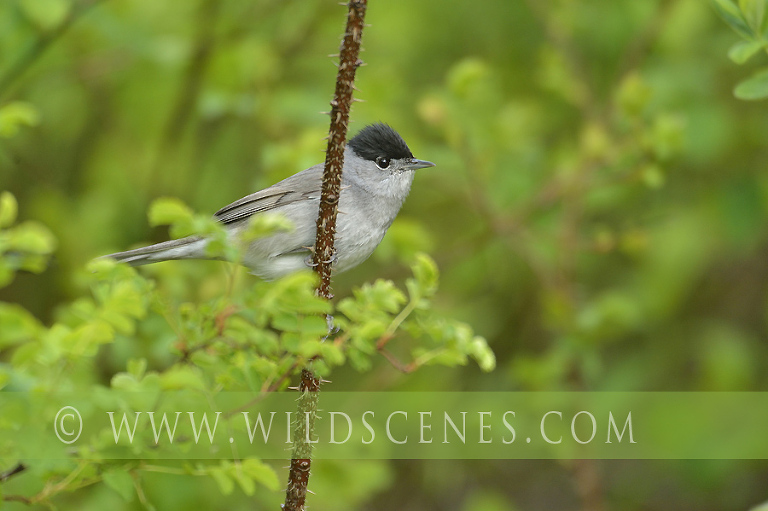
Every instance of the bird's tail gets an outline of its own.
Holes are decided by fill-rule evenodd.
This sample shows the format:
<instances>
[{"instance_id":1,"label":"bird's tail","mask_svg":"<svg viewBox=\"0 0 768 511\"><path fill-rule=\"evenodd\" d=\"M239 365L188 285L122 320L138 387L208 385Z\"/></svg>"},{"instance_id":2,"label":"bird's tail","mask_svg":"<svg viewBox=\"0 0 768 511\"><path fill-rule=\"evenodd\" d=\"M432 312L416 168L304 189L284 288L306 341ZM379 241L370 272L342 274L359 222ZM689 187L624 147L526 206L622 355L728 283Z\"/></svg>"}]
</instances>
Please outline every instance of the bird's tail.
<instances>
[{"instance_id":1,"label":"bird's tail","mask_svg":"<svg viewBox=\"0 0 768 511\"><path fill-rule=\"evenodd\" d=\"M184 238L163 242L145 247L127 251L110 254L102 257L114 259L120 262L124 262L134 266L138 266L162 261L184 259L206 259L205 250L208 240L197 236L191 236Z\"/></svg>"}]
</instances>

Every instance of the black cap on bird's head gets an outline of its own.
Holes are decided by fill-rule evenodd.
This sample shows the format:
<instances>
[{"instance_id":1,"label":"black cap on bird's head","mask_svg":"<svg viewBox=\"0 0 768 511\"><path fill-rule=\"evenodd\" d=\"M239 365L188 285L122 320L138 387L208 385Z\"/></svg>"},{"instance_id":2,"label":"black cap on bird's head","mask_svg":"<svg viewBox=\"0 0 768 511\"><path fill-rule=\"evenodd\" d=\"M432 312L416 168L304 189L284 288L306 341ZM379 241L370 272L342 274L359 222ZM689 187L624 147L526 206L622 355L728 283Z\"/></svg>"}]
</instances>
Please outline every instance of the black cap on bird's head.
<instances>
[{"instance_id":1,"label":"black cap on bird's head","mask_svg":"<svg viewBox=\"0 0 768 511\"><path fill-rule=\"evenodd\" d=\"M380 168L386 168L391 160L406 160L405 168L412 170L434 166L431 162L416 159L403 139L395 130L385 123L375 123L365 127L347 143L357 156L367 160L376 162ZM387 165L381 165L384 161Z\"/></svg>"}]
</instances>

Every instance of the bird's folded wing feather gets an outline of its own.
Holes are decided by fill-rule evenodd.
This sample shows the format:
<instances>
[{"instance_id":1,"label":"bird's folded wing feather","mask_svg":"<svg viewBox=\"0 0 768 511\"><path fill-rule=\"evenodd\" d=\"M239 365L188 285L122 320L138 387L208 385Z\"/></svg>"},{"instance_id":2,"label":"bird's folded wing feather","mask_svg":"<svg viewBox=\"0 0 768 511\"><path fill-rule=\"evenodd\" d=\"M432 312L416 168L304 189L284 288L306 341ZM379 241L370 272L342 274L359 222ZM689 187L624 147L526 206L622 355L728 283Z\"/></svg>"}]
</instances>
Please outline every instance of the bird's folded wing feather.
<instances>
[{"instance_id":1,"label":"bird's folded wing feather","mask_svg":"<svg viewBox=\"0 0 768 511\"><path fill-rule=\"evenodd\" d=\"M319 200L322 182L322 164L305 170L270 187L242 198L224 207L214 214L214 218L224 224L228 224L246 219L254 214L269 211L293 203L305 200Z\"/></svg>"}]
</instances>

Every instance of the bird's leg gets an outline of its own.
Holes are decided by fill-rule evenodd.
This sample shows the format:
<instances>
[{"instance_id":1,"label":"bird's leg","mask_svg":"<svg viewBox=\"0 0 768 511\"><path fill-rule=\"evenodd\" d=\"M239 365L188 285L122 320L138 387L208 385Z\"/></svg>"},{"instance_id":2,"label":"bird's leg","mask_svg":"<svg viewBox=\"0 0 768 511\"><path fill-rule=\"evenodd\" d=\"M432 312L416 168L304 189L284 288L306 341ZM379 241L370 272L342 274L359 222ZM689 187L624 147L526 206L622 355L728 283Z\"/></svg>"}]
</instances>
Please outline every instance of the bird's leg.
<instances>
[{"instance_id":1,"label":"bird's leg","mask_svg":"<svg viewBox=\"0 0 768 511\"><path fill-rule=\"evenodd\" d=\"M307 267L311 268L315 268L318 264L319 263L314 263L314 258L312 253L311 253L305 258L304 262Z\"/></svg>"},{"instance_id":2,"label":"bird's leg","mask_svg":"<svg viewBox=\"0 0 768 511\"><path fill-rule=\"evenodd\" d=\"M322 338L323 342L329 337L339 331L339 327L334 324L334 319L332 315L328 314L326 316L326 320L328 331L327 335ZM315 268L319 264L314 262L314 247L302 247L307 249L310 252L305 259L304 262L309 268ZM335 250L329 261L323 261L324 264L331 264L336 262L338 258Z\"/></svg>"},{"instance_id":3,"label":"bird's leg","mask_svg":"<svg viewBox=\"0 0 768 511\"><path fill-rule=\"evenodd\" d=\"M336 262L338 258L337 253L334 249L334 252L331 257L330 260L324 261L322 262L325 264L332 264Z\"/></svg>"},{"instance_id":4,"label":"bird's leg","mask_svg":"<svg viewBox=\"0 0 768 511\"><path fill-rule=\"evenodd\" d=\"M322 338L322 342L323 341L327 340L330 336L339 332L340 328L334 324L334 318L331 314L326 314L326 319L328 330L327 335Z\"/></svg>"}]
</instances>

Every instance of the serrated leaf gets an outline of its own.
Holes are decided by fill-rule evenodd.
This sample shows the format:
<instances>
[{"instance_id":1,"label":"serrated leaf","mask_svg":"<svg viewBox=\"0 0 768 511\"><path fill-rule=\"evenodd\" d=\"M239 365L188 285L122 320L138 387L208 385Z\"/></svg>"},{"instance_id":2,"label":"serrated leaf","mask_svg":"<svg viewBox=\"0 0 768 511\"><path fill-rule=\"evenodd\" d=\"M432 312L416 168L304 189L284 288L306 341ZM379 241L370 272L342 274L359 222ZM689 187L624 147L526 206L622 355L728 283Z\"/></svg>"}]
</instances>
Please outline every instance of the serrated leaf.
<instances>
[{"instance_id":1,"label":"serrated leaf","mask_svg":"<svg viewBox=\"0 0 768 511\"><path fill-rule=\"evenodd\" d=\"M151 226L168 225L184 222L191 222L193 217L193 213L191 209L178 198L168 197L163 197L155 200L150 206L148 216L149 222Z\"/></svg>"},{"instance_id":2,"label":"serrated leaf","mask_svg":"<svg viewBox=\"0 0 768 511\"><path fill-rule=\"evenodd\" d=\"M731 28L745 38L749 38L753 37L753 34L743 17L737 6L730 1L732 0L710 0L718 14Z\"/></svg>"},{"instance_id":3,"label":"serrated leaf","mask_svg":"<svg viewBox=\"0 0 768 511\"><path fill-rule=\"evenodd\" d=\"M128 502L132 501L135 494L134 484L133 479L129 473L123 470L113 470L105 472L101 477L106 485L118 493L124 500Z\"/></svg>"},{"instance_id":4,"label":"serrated leaf","mask_svg":"<svg viewBox=\"0 0 768 511\"><path fill-rule=\"evenodd\" d=\"M0 228L4 228L10 226L16 221L18 210L18 205L14 195L4 190L0 195Z\"/></svg>"},{"instance_id":5,"label":"serrated leaf","mask_svg":"<svg viewBox=\"0 0 768 511\"><path fill-rule=\"evenodd\" d=\"M416 256L416 261L412 266L412 270L420 291L421 296L426 297L430 297L436 292L438 283L439 272L436 264L432 258L425 254L421 253Z\"/></svg>"},{"instance_id":6,"label":"serrated leaf","mask_svg":"<svg viewBox=\"0 0 768 511\"><path fill-rule=\"evenodd\" d=\"M734 62L738 64L743 64L756 53L762 49L765 43L758 41L740 41L731 47L728 53L728 57Z\"/></svg>"},{"instance_id":7,"label":"serrated leaf","mask_svg":"<svg viewBox=\"0 0 768 511\"><path fill-rule=\"evenodd\" d=\"M393 282L379 279L372 285L364 285L360 290L361 294L372 307L379 310L391 313L395 313L399 311L401 306L406 302L406 298L402 292L395 286Z\"/></svg>"},{"instance_id":8,"label":"serrated leaf","mask_svg":"<svg viewBox=\"0 0 768 511\"><path fill-rule=\"evenodd\" d=\"M734 94L738 99L747 100L758 100L768 98L768 69L763 69L755 74L750 78L738 84L734 90Z\"/></svg>"}]
</instances>

